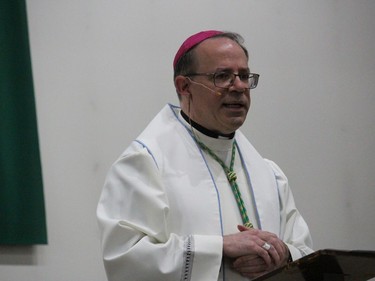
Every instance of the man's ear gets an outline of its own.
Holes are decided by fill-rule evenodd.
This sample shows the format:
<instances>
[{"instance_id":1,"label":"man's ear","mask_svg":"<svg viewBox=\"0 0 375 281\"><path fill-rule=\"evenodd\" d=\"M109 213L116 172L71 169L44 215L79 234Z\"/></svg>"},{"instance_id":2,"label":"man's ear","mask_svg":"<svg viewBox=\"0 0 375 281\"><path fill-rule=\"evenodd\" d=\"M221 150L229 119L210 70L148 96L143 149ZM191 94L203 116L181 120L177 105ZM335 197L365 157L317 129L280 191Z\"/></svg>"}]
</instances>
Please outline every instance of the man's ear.
<instances>
[{"instance_id":1,"label":"man's ear","mask_svg":"<svg viewBox=\"0 0 375 281\"><path fill-rule=\"evenodd\" d=\"M175 87L177 92L182 96L189 96L190 94L189 86L190 84L188 80L185 76L180 75L175 78Z\"/></svg>"}]
</instances>

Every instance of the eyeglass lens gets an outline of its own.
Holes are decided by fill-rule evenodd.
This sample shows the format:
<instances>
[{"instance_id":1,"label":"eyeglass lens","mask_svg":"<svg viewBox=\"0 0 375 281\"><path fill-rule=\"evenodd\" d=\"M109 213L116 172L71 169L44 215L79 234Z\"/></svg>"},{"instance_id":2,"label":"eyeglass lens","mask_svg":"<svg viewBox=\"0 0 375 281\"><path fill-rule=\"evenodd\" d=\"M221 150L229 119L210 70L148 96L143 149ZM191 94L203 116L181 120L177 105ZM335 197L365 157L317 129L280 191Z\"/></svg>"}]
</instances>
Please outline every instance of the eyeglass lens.
<instances>
[{"instance_id":1,"label":"eyeglass lens","mask_svg":"<svg viewBox=\"0 0 375 281\"><path fill-rule=\"evenodd\" d=\"M238 74L227 72L218 72L220 73L215 73L214 77L214 82L215 86L222 88L228 88L232 86L233 85L236 78L238 76L240 80L244 83L246 83L249 89L254 89L257 85L257 79L256 75L245 73L247 74Z\"/></svg>"}]
</instances>

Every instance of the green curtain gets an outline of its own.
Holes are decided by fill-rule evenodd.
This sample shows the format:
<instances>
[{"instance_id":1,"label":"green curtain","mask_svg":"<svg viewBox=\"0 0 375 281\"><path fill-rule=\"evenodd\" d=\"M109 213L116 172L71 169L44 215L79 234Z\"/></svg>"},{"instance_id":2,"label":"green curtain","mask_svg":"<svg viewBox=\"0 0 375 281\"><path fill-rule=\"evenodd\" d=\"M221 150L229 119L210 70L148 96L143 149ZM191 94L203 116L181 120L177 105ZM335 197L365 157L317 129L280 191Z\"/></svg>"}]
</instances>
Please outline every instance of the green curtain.
<instances>
[{"instance_id":1,"label":"green curtain","mask_svg":"<svg viewBox=\"0 0 375 281\"><path fill-rule=\"evenodd\" d=\"M0 0L0 244L9 245L47 244L47 235L41 166L33 85L28 34L26 7L25 0Z\"/></svg>"}]
</instances>

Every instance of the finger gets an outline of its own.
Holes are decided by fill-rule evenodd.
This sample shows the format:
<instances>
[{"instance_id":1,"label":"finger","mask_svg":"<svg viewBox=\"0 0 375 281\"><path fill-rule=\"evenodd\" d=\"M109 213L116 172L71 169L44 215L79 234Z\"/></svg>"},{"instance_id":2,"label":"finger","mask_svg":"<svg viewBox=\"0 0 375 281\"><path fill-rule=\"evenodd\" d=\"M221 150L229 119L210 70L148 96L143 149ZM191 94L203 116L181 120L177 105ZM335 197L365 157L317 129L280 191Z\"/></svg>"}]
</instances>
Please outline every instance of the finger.
<instances>
[{"instance_id":1,"label":"finger","mask_svg":"<svg viewBox=\"0 0 375 281\"><path fill-rule=\"evenodd\" d=\"M268 245L272 245L271 246L268 251L268 253L272 260L275 265L278 265L281 261L281 257L279 253L275 247L271 244Z\"/></svg>"},{"instance_id":2,"label":"finger","mask_svg":"<svg viewBox=\"0 0 375 281\"><path fill-rule=\"evenodd\" d=\"M276 265L280 265L285 261L287 260L288 254L288 249L284 242L277 238L275 239L273 239L267 243L269 243L272 244L273 248L274 248L278 255L278 259L277 257L276 259L274 255L271 255Z\"/></svg>"},{"instance_id":3,"label":"finger","mask_svg":"<svg viewBox=\"0 0 375 281\"><path fill-rule=\"evenodd\" d=\"M232 268L239 272L242 273L258 272L267 270L269 269L264 262L259 264L255 264L243 266L237 266Z\"/></svg>"},{"instance_id":4,"label":"finger","mask_svg":"<svg viewBox=\"0 0 375 281\"><path fill-rule=\"evenodd\" d=\"M289 256L289 250L287 246L283 241L279 240L278 243L275 244L275 248L279 254L280 258L279 264L277 264L278 266L286 264Z\"/></svg>"},{"instance_id":5,"label":"finger","mask_svg":"<svg viewBox=\"0 0 375 281\"><path fill-rule=\"evenodd\" d=\"M261 273L270 271L269 269L264 266L262 267L257 267L253 266L255 267L249 267L233 268L234 270L242 275L251 276L253 276L261 274Z\"/></svg>"},{"instance_id":6,"label":"finger","mask_svg":"<svg viewBox=\"0 0 375 281\"><path fill-rule=\"evenodd\" d=\"M282 240L279 239L275 234L265 231L260 231L259 233L259 237L263 239L264 241L273 246L268 250L270 257L271 255L272 260L276 265L280 265L283 261L285 258L287 252L286 247Z\"/></svg>"},{"instance_id":7,"label":"finger","mask_svg":"<svg viewBox=\"0 0 375 281\"><path fill-rule=\"evenodd\" d=\"M258 246L256 249L257 254L264 260L268 267L270 267L272 265L272 261L271 256L270 257L269 251L266 250L262 247L265 243L265 241L262 241Z\"/></svg>"},{"instance_id":8,"label":"finger","mask_svg":"<svg viewBox=\"0 0 375 281\"><path fill-rule=\"evenodd\" d=\"M269 272L269 270L263 270L265 271L254 272L244 273L240 273L242 276L248 278L253 279L265 274Z\"/></svg>"},{"instance_id":9,"label":"finger","mask_svg":"<svg viewBox=\"0 0 375 281\"><path fill-rule=\"evenodd\" d=\"M234 260L233 265L235 267L240 267L256 265L265 265L265 264L264 260L257 255L244 255L246 256L242 256Z\"/></svg>"},{"instance_id":10,"label":"finger","mask_svg":"<svg viewBox=\"0 0 375 281\"><path fill-rule=\"evenodd\" d=\"M260 272L265 272L263 271L269 270L269 268L264 261L264 260L258 257L258 258L249 259L248 262L234 263L233 265L233 269L241 274L256 274Z\"/></svg>"},{"instance_id":11,"label":"finger","mask_svg":"<svg viewBox=\"0 0 375 281\"><path fill-rule=\"evenodd\" d=\"M262 248L266 250L275 264L279 264L280 262L280 255L276 249L273 245L274 244L267 243L269 242L264 242L264 245L263 243Z\"/></svg>"},{"instance_id":12,"label":"finger","mask_svg":"<svg viewBox=\"0 0 375 281\"><path fill-rule=\"evenodd\" d=\"M240 232L241 232L251 229L247 227L246 227L243 225L238 225L237 228Z\"/></svg>"},{"instance_id":13,"label":"finger","mask_svg":"<svg viewBox=\"0 0 375 281\"><path fill-rule=\"evenodd\" d=\"M269 259L264 251L260 250L256 251L265 261L270 266L273 264L279 266L283 264L287 260L288 256L288 249L284 242L279 239L277 235L273 233L252 228L248 228L242 225L238 225L237 227L240 232L243 232L247 231L258 238L259 243L263 246L265 241L272 246L273 249L263 249L267 251L270 258Z\"/></svg>"}]
</instances>

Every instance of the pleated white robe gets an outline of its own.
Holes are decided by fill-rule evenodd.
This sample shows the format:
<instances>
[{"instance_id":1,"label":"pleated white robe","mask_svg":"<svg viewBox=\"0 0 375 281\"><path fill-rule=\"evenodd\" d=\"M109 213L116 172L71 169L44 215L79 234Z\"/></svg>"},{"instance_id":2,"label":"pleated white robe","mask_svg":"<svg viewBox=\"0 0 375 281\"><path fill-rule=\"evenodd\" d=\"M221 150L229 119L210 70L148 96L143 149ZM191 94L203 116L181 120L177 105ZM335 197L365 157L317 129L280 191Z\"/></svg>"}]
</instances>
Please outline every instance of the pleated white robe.
<instances>
[{"instance_id":1,"label":"pleated white robe","mask_svg":"<svg viewBox=\"0 0 375 281\"><path fill-rule=\"evenodd\" d=\"M168 281L191 280L198 281L235 280L247 280L231 270L229 266L222 266L222 236L236 231L237 224L241 224L241 218L229 185L221 168L215 161L199 149L191 134L190 129L180 117L178 107L167 105L162 110L113 165L109 172L98 204L97 215L102 238L103 257L108 281L141 281L153 280ZM239 130L234 136L237 143L237 152L235 168L238 175L240 188L251 220L256 227L277 234L288 246L293 258L297 259L312 252L312 243L308 227L297 209L286 177L274 163L261 157ZM223 144L216 148L225 147L229 144Z\"/></svg>"}]
</instances>

